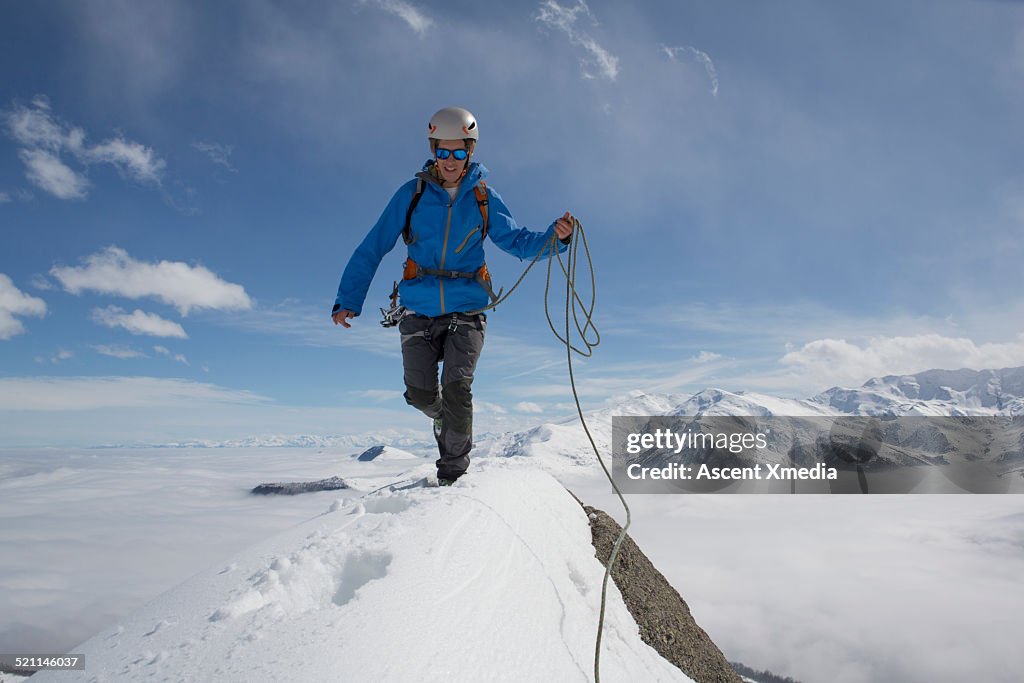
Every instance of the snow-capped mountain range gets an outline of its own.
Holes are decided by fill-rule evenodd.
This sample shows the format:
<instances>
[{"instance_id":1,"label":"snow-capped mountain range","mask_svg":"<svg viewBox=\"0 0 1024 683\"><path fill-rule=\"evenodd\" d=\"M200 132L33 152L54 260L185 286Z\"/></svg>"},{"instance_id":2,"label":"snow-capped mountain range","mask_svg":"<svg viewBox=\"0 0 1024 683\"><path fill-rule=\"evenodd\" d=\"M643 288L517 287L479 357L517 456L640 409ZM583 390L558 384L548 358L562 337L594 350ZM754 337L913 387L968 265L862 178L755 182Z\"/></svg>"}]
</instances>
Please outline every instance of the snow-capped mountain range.
<instances>
[{"instance_id":1,"label":"snow-capped mountain range","mask_svg":"<svg viewBox=\"0 0 1024 683\"><path fill-rule=\"evenodd\" d=\"M913 375L873 378L857 389L833 388L808 399L787 399L759 393L707 389L688 397L653 395L637 392L615 406L592 412L586 418L596 446L602 454L612 452L612 416L775 417L789 417L794 419L772 422L767 448L735 456L735 464L832 462L842 453L864 450L867 422L861 419L839 421L835 418L909 418L874 424L886 449L873 449L872 468L980 460L988 461L999 474L1024 473L1024 435L1019 424L997 428L962 421L926 422L922 419L947 416L1024 417L1024 368L998 370L932 370ZM557 452L563 464L588 465L596 461L588 440L582 437L578 418L558 423L541 425L529 430L477 441L476 454L484 456L546 456ZM703 462L708 453L692 449L673 454L654 449L642 452L635 460L653 466L677 463ZM635 428L650 433L664 421L652 424Z\"/></svg>"},{"instance_id":2,"label":"snow-capped mountain range","mask_svg":"<svg viewBox=\"0 0 1024 683\"><path fill-rule=\"evenodd\" d=\"M872 379L857 389L832 388L814 397L811 401L829 406L840 414L855 415L996 415L1013 416L1024 415L1024 367L995 370L930 370L912 375L892 375Z\"/></svg>"},{"instance_id":3,"label":"snow-capped mountain range","mask_svg":"<svg viewBox=\"0 0 1024 683\"><path fill-rule=\"evenodd\" d=\"M930 370L911 375L892 375L870 379L858 388L833 387L807 399L782 398L763 393L709 388L689 396L678 394L651 394L637 390L610 406L589 412L586 417L589 424L610 425L612 416L668 415L673 416L905 416L1024 415L1024 367L989 370ZM195 440L150 444L118 444L101 446L105 448L141 447L190 448L259 448L263 447L324 448L354 450L385 444L424 455L436 447L421 434L393 431L351 435L268 435L221 441ZM575 434L578 416L523 431L502 434L477 433L477 451L495 455L529 454L529 443L550 440L564 427L572 426Z\"/></svg>"}]
</instances>

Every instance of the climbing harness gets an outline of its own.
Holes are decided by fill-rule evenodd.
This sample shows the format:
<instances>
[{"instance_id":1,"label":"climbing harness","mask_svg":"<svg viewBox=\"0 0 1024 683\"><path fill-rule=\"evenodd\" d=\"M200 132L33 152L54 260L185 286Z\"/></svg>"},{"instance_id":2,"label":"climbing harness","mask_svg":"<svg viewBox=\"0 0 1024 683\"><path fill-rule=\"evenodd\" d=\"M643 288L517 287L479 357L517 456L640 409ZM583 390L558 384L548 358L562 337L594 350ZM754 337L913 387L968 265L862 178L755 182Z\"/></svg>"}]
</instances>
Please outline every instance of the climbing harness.
<instances>
[{"instance_id":1,"label":"climbing harness","mask_svg":"<svg viewBox=\"0 0 1024 683\"><path fill-rule=\"evenodd\" d=\"M467 279L475 281L486 291L492 303L496 305L503 293L503 288L494 293L491 283L491 277L486 263L473 272L437 269L422 266L416 263L411 257L407 257L403 269L402 281L412 280L428 276L452 279ZM384 327L394 327L408 314L408 310L398 304L399 289L397 280L393 285L393 290L390 296L391 305L388 309L380 308L383 318L380 324ZM486 238L489 225L489 201L485 182L481 179L474 188L474 192L483 222L479 228L481 242ZM407 211L402 232L403 241L407 245L413 244L416 239L411 230L411 217L425 189L425 181L418 177L416 188ZM468 235L456 252L460 251L469 239Z\"/></svg>"},{"instance_id":2,"label":"climbing harness","mask_svg":"<svg viewBox=\"0 0 1024 683\"><path fill-rule=\"evenodd\" d=\"M491 278L486 263L474 272L463 272L422 267L410 258L407 258L403 272L403 280L410 280L427 276L432 276L453 279L469 279L475 281L485 290L492 301L497 301L502 293L501 289L496 295L491 286Z\"/></svg>"}]
</instances>

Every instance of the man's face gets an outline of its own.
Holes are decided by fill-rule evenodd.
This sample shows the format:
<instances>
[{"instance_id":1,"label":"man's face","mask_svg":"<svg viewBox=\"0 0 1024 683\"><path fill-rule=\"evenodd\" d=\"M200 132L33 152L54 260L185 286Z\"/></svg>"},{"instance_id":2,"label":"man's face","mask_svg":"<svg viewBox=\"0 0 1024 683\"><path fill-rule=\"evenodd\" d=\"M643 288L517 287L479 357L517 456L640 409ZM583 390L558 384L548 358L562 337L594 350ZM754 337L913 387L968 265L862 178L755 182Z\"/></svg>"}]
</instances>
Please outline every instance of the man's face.
<instances>
[{"instance_id":1,"label":"man's face","mask_svg":"<svg viewBox=\"0 0 1024 683\"><path fill-rule=\"evenodd\" d=\"M446 182L454 183L458 180L469 161L469 157L460 161L450 154L447 159L438 158L435 152L436 164L442 179ZM442 140L438 142L437 150L447 150L450 152L456 150L466 150L466 144L464 140Z\"/></svg>"}]
</instances>

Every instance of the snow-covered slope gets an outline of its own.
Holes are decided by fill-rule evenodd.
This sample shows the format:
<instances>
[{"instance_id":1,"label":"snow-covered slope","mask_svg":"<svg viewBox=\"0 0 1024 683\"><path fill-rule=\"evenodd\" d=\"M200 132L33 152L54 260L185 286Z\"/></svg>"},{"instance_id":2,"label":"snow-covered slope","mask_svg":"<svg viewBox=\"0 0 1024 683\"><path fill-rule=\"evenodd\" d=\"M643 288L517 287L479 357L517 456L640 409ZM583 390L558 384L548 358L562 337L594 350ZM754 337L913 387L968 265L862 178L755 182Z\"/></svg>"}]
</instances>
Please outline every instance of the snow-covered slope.
<instances>
[{"instance_id":1,"label":"snow-covered slope","mask_svg":"<svg viewBox=\"0 0 1024 683\"><path fill-rule=\"evenodd\" d=\"M836 410L810 400L790 399L752 392L730 392L718 389L706 389L694 395L682 403L674 407L667 415L690 416L760 416L765 417L778 415L785 416L832 416L838 414Z\"/></svg>"},{"instance_id":2,"label":"snow-covered slope","mask_svg":"<svg viewBox=\"0 0 1024 683\"><path fill-rule=\"evenodd\" d=\"M395 461L410 460L419 460L417 456L407 451L387 445L376 445L367 449L358 455L356 459L361 462L374 461L382 462L391 460Z\"/></svg>"},{"instance_id":3,"label":"snow-covered slope","mask_svg":"<svg viewBox=\"0 0 1024 683\"><path fill-rule=\"evenodd\" d=\"M244 551L221 566L200 573L72 651L85 654L91 681L173 680L216 681L590 681L603 568L595 557L583 508L553 478L520 461L494 460L476 465L474 475L451 487L384 491L336 504L322 515ZM644 643L615 586L610 584L602 653L602 681L683 681L690 680ZM41 673L31 679L38 682L67 680L66 673Z\"/></svg>"}]
</instances>

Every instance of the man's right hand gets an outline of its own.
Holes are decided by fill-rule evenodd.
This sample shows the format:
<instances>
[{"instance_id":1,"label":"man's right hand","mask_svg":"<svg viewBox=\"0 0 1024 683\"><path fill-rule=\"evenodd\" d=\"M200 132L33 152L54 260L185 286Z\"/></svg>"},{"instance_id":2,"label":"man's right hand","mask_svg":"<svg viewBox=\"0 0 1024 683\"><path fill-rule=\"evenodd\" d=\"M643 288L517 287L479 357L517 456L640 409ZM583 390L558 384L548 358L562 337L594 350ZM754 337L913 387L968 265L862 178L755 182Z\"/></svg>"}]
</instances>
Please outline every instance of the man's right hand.
<instances>
[{"instance_id":1,"label":"man's right hand","mask_svg":"<svg viewBox=\"0 0 1024 683\"><path fill-rule=\"evenodd\" d=\"M358 315L350 310L342 309L332 314L332 319L335 325L341 324L344 328L349 328L352 326L347 321L347 319L356 317Z\"/></svg>"}]
</instances>

